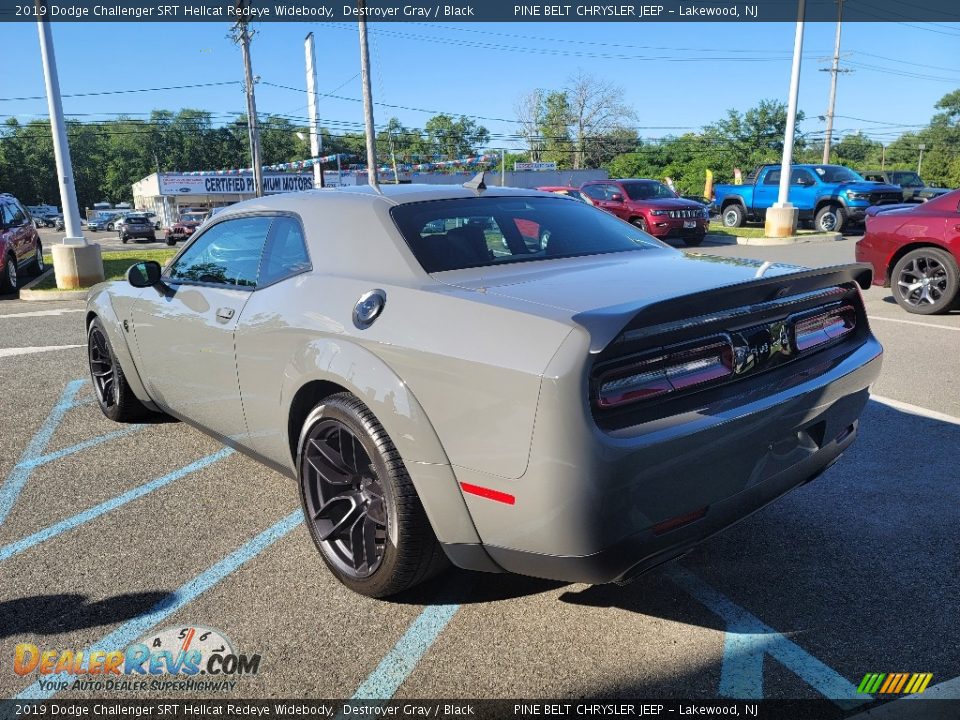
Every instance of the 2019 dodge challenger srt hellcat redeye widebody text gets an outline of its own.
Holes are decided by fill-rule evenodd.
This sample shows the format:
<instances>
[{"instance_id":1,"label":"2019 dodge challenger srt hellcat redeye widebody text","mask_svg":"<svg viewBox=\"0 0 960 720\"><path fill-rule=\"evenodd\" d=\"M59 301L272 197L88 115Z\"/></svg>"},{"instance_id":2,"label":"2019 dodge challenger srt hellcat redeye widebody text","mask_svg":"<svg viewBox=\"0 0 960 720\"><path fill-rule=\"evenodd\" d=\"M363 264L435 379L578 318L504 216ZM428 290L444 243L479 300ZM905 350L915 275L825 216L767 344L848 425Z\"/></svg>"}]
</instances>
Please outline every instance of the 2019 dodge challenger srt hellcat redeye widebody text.
<instances>
[{"instance_id":1,"label":"2019 dodge challenger srt hellcat redeye widebody text","mask_svg":"<svg viewBox=\"0 0 960 720\"><path fill-rule=\"evenodd\" d=\"M125 423L160 411L185 421L298 481L306 524L327 566L342 583L362 594L386 597L426 579L447 565L589 583L625 581L673 557L825 471L852 442L883 352L868 326L860 291L871 283L869 267L852 265L812 270L677 252L621 219L571 198L530 190L486 187L479 177L465 186L400 186L327 189L266 197L235 204L202 227L164 268L150 261L131 266L126 281L99 285L88 299L89 363L100 406L108 417Z\"/></svg>"}]
</instances>

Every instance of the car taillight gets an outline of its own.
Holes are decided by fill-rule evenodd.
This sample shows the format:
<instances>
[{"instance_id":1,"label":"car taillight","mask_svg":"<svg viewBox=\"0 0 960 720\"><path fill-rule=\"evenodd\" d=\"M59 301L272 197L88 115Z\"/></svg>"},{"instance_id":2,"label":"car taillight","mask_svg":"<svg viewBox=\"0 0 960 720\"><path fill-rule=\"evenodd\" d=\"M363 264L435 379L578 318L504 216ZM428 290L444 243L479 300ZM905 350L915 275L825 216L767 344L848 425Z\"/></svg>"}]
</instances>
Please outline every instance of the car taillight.
<instances>
[{"instance_id":1,"label":"car taillight","mask_svg":"<svg viewBox=\"0 0 960 720\"><path fill-rule=\"evenodd\" d=\"M857 316L855 308L850 305L842 305L817 314L797 319L794 324L794 342L797 350L802 352L833 341L853 331L856 326Z\"/></svg>"},{"instance_id":2,"label":"car taillight","mask_svg":"<svg viewBox=\"0 0 960 720\"><path fill-rule=\"evenodd\" d=\"M595 402L600 408L609 408L640 400L648 399L723 379L733 375L733 346L729 337L724 335L707 338L673 349L667 348L659 353L632 361L627 366L609 371L600 377Z\"/></svg>"}]
</instances>

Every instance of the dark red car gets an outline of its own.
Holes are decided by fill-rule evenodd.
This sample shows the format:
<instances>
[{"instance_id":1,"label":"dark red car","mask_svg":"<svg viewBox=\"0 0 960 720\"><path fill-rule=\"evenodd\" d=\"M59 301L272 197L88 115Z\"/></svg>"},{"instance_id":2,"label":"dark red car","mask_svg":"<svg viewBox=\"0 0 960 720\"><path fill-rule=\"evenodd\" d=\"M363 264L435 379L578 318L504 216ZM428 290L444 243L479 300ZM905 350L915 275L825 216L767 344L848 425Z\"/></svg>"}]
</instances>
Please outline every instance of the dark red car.
<instances>
[{"instance_id":1,"label":"dark red car","mask_svg":"<svg viewBox=\"0 0 960 720\"><path fill-rule=\"evenodd\" d=\"M874 270L873 284L891 288L895 301L909 313L934 314L948 311L956 305L959 295L958 259L960 255L960 189L921 204L870 207L867 211L865 236L856 244L856 260L872 264Z\"/></svg>"},{"instance_id":2,"label":"dark red car","mask_svg":"<svg viewBox=\"0 0 960 720\"><path fill-rule=\"evenodd\" d=\"M184 240L190 237L196 229L208 216L208 212L183 212L179 220L165 230L165 239L168 246L174 245L177 241Z\"/></svg>"},{"instance_id":3,"label":"dark red car","mask_svg":"<svg viewBox=\"0 0 960 720\"><path fill-rule=\"evenodd\" d=\"M40 275L45 268L40 237L29 214L14 196L6 193L0 193L0 293L15 292L22 284L23 279L27 274Z\"/></svg>"},{"instance_id":4,"label":"dark red car","mask_svg":"<svg viewBox=\"0 0 960 720\"><path fill-rule=\"evenodd\" d=\"M588 182L579 189L593 204L635 225L642 230L660 239L680 236L688 246L699 246L705 237L709 223L709 212L705 206L697 202L681 198L669 187L655 180L645 179L623 179Z\"/></svg>"}]
</instances>

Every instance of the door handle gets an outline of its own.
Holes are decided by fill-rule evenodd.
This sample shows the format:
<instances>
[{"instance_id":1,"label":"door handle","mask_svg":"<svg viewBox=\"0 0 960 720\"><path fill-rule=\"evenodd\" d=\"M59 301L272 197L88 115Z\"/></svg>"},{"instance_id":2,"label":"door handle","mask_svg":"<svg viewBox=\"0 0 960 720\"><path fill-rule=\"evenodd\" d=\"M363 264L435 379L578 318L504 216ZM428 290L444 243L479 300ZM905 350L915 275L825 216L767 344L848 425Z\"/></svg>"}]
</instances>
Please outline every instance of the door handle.
<instances>
[{"instance_id":1,"label":"door handle","mask_svg":"<svg viewBox=\"0 0 960 720\"><path fill-rule=\"evenodd\" d=\"M227 322L233 317L235 313L234 309L226 307L223 307L218 309L216 313L217 319L223 322Z\"/></svg>"},{"instance_id":2,"label":"door handle","mask_svg":"<svg viewBox=\"0 0 960 720\"><path fill-rule=\"evenodd\" d=\"M955 226L954 224L954 230L959 231L960 231L960 224L956 224Z\"/></svg>"}]
</instances>

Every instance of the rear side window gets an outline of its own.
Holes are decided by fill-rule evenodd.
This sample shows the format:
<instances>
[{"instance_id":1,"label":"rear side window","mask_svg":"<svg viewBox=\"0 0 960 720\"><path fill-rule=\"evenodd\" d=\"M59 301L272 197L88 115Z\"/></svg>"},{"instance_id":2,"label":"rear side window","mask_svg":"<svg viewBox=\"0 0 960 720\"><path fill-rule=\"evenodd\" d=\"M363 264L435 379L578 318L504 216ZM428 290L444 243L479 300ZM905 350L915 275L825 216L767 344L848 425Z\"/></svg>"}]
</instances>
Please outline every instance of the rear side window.
<instances>
[{"instance_id":1,"label":"rear side window","mask_svg":"<svg viewBox=\"0 0 960 720\"><path fill-rule=\"evenodd\" d=\"M265 286L312 269L300 223L292 217L282 216L273 220L261 263L258 281L258 286Z\"/></svg>"},{"instance_id":2,"label":"rear side window","mask_svg":"<svg viewBox=\"0 0 960 720\"><path fill-rule=\"evenodd\" d=\"M559 197L478 197L480 198L442 200L398 205L391 210L393 218L412 251L427 273L524 261L554 259L661 247L653 238L611 215L586 204Z\"/></svg>"}]
</instances>

